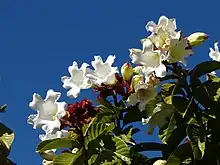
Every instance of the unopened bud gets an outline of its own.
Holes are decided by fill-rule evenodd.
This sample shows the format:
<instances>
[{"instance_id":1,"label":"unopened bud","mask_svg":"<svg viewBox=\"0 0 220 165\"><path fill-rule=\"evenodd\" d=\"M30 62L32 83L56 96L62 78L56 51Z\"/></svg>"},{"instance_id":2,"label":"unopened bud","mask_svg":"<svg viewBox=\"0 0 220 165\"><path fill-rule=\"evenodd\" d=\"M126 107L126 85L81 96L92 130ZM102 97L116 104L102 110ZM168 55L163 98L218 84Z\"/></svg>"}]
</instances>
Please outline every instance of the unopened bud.
<instances>
[{"instance_id":1,"label":"unopened bud","mask_svg":"<svg viewBox=\"0 0 220 165\"><path fill-rule=\"evenodd\" d=\"M198 32L194 33L187 37L187 39L189 42L189 44L191 47L200 45L201 44L206 40L207 40L209 36L206 34L201 32Z\"/></svg>"},{"instance_id":2,"label":"unopened bud","mask_svg":"<svg viewBox=\"0 0 220 165\"><path fill-rule=\"evenodd\" d=\"M165 160L157 160L156 163L155 161L153 165L164 165L168 162Z\"/></svg>"},{"instance_id":3,"label":"unopened bud","mask_svg":"<svg viewBox=\"0 0 220 165\"><path fill-rule=\"evenodd\" d=\"M142 38L144 39L140 39L140 41L142 44L149 38Z\"/></svg>"},{"instance_id":4,"label":"unopened bud","mask_svg":"<svg viewBox=\"0 0 220 165\"><path fill-rule=\"evenodd\" d=\"M121 68L121 72L123 79L127 81L130 80L133 74L133 68L130 63L126 62Z\"/></svg>"},{"instance_id":5,"label":"unopened bud","mask_svg":"<svg viewBox=\"0 0 220 165\"><path fill-rule=\"evenodd\" d=\"M143 68L143 66L137 66L134 68L133 69L134 74L139 74Z\"/></svg>"},{"instance_id":6,"label":"unopened bud","mask_svg":"<svg viewBox=\"0 0 220 165\"><path fill-rule=\"evenodd\" d=\"M134 77L133 75L131 86L132 84L133 89L138 83L144 82L144 77L141 75L136 75Z\"/></svg>"}]
</instances>

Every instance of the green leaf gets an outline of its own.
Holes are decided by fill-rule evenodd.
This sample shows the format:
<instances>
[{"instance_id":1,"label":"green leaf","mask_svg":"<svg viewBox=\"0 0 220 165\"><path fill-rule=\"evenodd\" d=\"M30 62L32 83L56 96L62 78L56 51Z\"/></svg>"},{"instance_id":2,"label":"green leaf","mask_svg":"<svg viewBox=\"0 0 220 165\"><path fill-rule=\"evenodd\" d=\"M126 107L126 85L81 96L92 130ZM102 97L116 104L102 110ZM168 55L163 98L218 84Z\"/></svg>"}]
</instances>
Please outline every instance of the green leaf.
<instances>
[{"instance_id":1,"label":"green leaf","mask_svg":"<svg viewBox=\"0 0 220 165\"><path fill-rule=\"evenodd\" d=\"M7 106L7 104L3 104L5 105L0 106L0 112L5 112L5 110Z\"/></svg>"},{"instance_id":2,"label":"green leaf","mask_svg":"<svg viewBox=\"0 0 220 165\"><path fill-rule=\"evenodd\" d=\"M3 165L16 165L16 164L6 157L4 155L0 154L0 164Z\"/></svg>"},{"instance_id":3,"label":"green leaf","mask_svg":"<svg viewBox=\"0 0 220 165\"><path fill-rule=\"evenodd\" d=\"M98 154L91 155L93 156L89 159L88 164L91 165L112 165L115 160L115 155L112 151L108 150L104 150L102 151Z\"/></svg>"},{"instance_id":4,"label":"green leaf","mask_svg":"<svg viewBox=\"0 0 220 165\"><path fill-rule=\"evenodd\" d=\"M209 108L210 107L213 105L213 98L210 94L208 90L205 85L206 84L204 84L197 78L193 78L192 80L191 78L191 83L192 91L193 95L198 102L199 100L199 103L205 107Z\"/></svg>"},{"instance_id":5,"label":"green leaf","mask_svg":"<svg viewBox=\"0 0 220 165\"><path fill-rule=\"evenodd\" d=\"M12 130L4 125L3 123L0 123L0 148L6 152L4 152L6 156L7 155L8 155L10 151L10 149L14 139L14 134Z\"/></svg>"},{"instance_id":6,"label":"green leaf","mask_svg":"<svg viewBox=\"0 0 220 165\"><path fill-rule=\"evenodd\" d=\"M192 155L192 151L189 143L186 143L181 145L176 149L174 151L174 153L173 151L169 157L168 157L166 165L181 165L181 161L182 162L188 158Z\"/></svg>"},{"instance_id":7,"label":"green leaf","mask_svg":"<svg viewBox=\"0 0 220 165\"><path fill-rule=\"evenodd\" d=\"M161 128L166 124L168 123L168 120L171 115L172 115L175 110L173 106L174 105L170 105L163 102L159 103L158 103L156 108L155 108L153 113L152 116L147 119L147 124L149 124L148 129L148 134L152 134L154 130L154 129L157 125L160 129Z\"/></svg>"},{"instance_id":8,"label":"green leaf","mask_svg":"<svg viewBox=\"0 0 220 165\"><path fill-rule=\"evenodd\" d=\"M184 97L178 96L174 96L173 98L173 102L172 100L174 106L179 113L183 115L181 116L186 116L190 118L196 111L198 108L193 101L194 100L189 100Z\"/></svg>"},{"instance_id":9,"label":"green leaf","mask_svg":"<svg viewBox=\"0 0 220 165\"><path fill-rule=\"evenodd\" d=\"M74 154L70 153L64 153L59 155L55 157L53 161L53 165L73 165L82 154L82 147L78 152Z\"/></svg>"},{"instance_id":10,"label":"green leaf","mask_svg":"<svg viewBox=\"0 0 220 165\"><path fill-rule=\"evenodd\" d=\"M176 149L186 136L186 124L184 120L180 114L176 113L174 113L176 122L176 128L174 129L169 137L166 142L168 146L166 150L163 152L163 156L166 157L168 156Z\"/></svg>"},{"instance_id":11,"label":"green leaf","mask_svg":"<svg viewBox=\"0 0 220 165\"><path fill-rule=\"evenodd\" d=\"M144 142L146 143L141 143L137 144L131 148L131 153L134 154L138 152L147 151L161 151L166 150L167 146L167 145L159 143L153 142Z\"/></svg>"},{"instance_id":12,"label":"green leaf","mask_svg":"<svg viewBox=\"0 0 220 165\"><path fill-rule=\"evenodd\" d=\"M110 123L114 122L117 116L116 117L115 113L111 112L102 112L104 113L100 113L96 115L96 117L95 121L98 122L106 123Z\"/></svg>"},{"instance_id":13,"label":"green leaf","mask_svg":"<svg viewBox=\"0 0 220 165\"><path fill-rule=\"evenodd\" d=\"M190 75L191 79L196 78L211 72L216 70L220 69L220 62L214 61L206 61L208 62L203 62L195 66L193 70L191 71Z\"/></svg>"},{"instance_id":14,"label":"green leaf","mask_svg":"<svg viewBox=\"0 0 220 165\"><path fill-rule=\"evenodd\" d=\"M169 139L171 135L173 130L175 129L176 125L175 115L173 114L170 119L168 126L165 130L161 131L164 132L159 135L159 136L161 140L164 144L167 144L167 140Z\"/></svg>"},{"instance_id":15,"label":"green leaf","mask_svg":"<svg viewBox=\"0 0 220 165\"><path fill-rule=\"evenodd\" d=\"M132 130L134 129L130 128L129 132L126 134L121 134L120 137L123 141L129 144L134 145L136 144L133 142L132 135Z\"/></svg>"},{"instance_id":16,"label":"green leaf","mask_svg":"<svg viewBox=\"0 0 220 165\"><path fill-rule=\"evenodd\" d=\"M140 112L140 111L137 106L128 106L130 107L126 108L127 112L124 116L123 121L123 126L124 126L130 123L134 122L141 121L141 120L145 115L146 117L145 112Z\"/></svg>"},{"instance_id":17,"label":"green leaf","mask_svg":"<svg viewBox=\"0 0 220 165\"><path fill-rule=\"evenodd\" d=\"M138 128L133 128L133 126L130 126L121 131L122 134L128 134L130 130L132 130L131 135L133 135L141 130Z\"/></svg>"},{"instance_id":18,"label":"green leaf","mask_svg":"<svg viewBox=\"0 0 220 165\"><path fill-rule=\"evenodd\" d=\"M43 152L47 150L55 149L68 148L79 148L80 146L80 144L76 141L70 140L72 139L64 138L56 138L58 139L46 140L41 142L37 147L36 152Z\"/></svg>"},{"instance_id":19,"label":"green leaf","mask_svg":"<svg viewBox=\"0 0 220 165\"><path fill-rule=\"evenodd\" d=\"M129 158L130 156L130 150L126 143L120 138L118 137L114 137L112 140L115 142L116 148L115 152L114 152L116 155L117 156L128 164L132 163L131 162L131 159Z\"/></svg>"},{"instance_id":20,"label":"green leaf","mask_svg":"<svg viewBox=\"0 0 220 165\"><path fill-rule=\"evenodd\" d=\"M175 83L167 83L162 85L161 93L163 98L165 102L165 103L170 104L172 104L173 91L175 90L175 85L176 87Z\"/></svg>"},{"instance_id":21,"label":"green leaf","mask_svg":"<svg viewBox=\"0 0 220 165\"><path fill-rule=\"evenodd\" d=\"M96 101L101 105L102 105L107 108L111 110L113 110L113 107L111 103L105 98L101 98L97 100Z\"/></svg>"},{"instance_id":22,"label":"green leaf","mask_svg":"<svg viewBox=\"0 0 220 165\"><path fill-rule=\"evenodd\" d=\"M94 140L100 136L104 134L107 134L112 131L115 127L114 123L109 124L103 123L93 123L88 130L87 135L88 135L85 139L85 146L87 150L88 148L88 146L89 142Z\"/></svg>"},{"instance_id":23,"label":"green leaf","mask_svg":"<svg viewBox=\"0 0 220 165\"><path fill-rule=\"evenodd\" d=\"M189 125L188 124L187 130L187 134L190 140L191 144L191 145L193 152L194 159L199 160L201 160L203 158L205 150L205 146L206 138L205 129L199 127L195 125L191 125L193 124Z\"/></svg>"},{"instance_id":24,"label":"green leaf","mask_svg":"<svg viewBox=\"0 0 220 165\"><path fill-rule=\"evenodd\" d=\"M165 103L170 104L172 104L172 100L174 95L178 94L179 95L184 95L184 93L182 89L182 87L186 86L188 84L185 84L185 78L183 77L179 79L176 83L174 82L167 83L162 85L161 94L162 97Z\"/></svg>"}]
</instances>

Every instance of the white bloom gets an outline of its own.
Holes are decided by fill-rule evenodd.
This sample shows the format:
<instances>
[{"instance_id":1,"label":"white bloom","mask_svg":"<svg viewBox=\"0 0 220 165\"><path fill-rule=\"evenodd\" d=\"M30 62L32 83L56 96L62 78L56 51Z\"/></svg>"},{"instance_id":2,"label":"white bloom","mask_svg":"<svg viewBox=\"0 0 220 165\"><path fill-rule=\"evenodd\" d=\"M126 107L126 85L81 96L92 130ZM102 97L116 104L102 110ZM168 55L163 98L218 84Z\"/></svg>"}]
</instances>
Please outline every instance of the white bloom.
<instances>
[{"instance_id":1,"label":"white bloom","mask_svg":"<svg viewBox=\"0 0 220 165\"><path fill-rule=\"evenodd\" d=\"M86 69L89 65L85 63L84 62L80 68L78 68L78 63L74 61L72 65L68 67L68 70L71 76L72 77L63 76L61 79L61 80L63 83L63 87L66 89L71 89L67 92L67 96L73 98L79 97L78 96L79 94L81 89L86 89L90 88L92 84L91 83L89 79L85 76L86 70Z\"/></svg>"},{"instance_id":2,"label":"white bloom","mask_svg":"<svg viewBox=\"0 0 220 165\"><path fill-rule=\"evenodd\" d=\"M132 63L139 65L143 65L144 66L142 70L146 77L150 75L155 71L156 76L159 77L164 77L166 74L166 68L162 61L164 57L160 50L153 50L153 43L148 39L146 39L143 44L143 50L137 49L130 49L130 58L132 59Z\"/></svg>"},{"instance_id":3,"label":"white bloom","mask_svg":"<svg viewBox=\"0 0 220 165\"><path fill-rule=\"evenodd\" d=\"M165 16L161 16L159 19L157 26L153 21L149 21L146 26L146 30L152 32L152 33L148 38L154 43L157 48L162 48L164 47L166 42L171 39L180 39L181 35L181 32L176 32L176 20L174 19L169 19Z\"/></svg>"},{"instance_id":4,"label":"white bloom","mask_svg":"<svg viewBox=\"0 0 220 165\"><path fill-rule=\"evenodd\" d=\"M210 48L210 53L209 54L210 58L211 58L215 61L216 61L220 62L220 54L218 46L218 42L214 43L214 51L213 48Z\"/></svg>"},{"instance_id":5,"label":"white bloom","mask_svg":"<svg viewBox=\"0 0 220 165\"><path fill-rule=\"evenodd\" d=\"M164 160L157 160L156 163L155 161L153 165L166 165L166 162L168 161Z\"/></svg>"},{"instance_id":6,"label":"white bloom","mask_svg":"<svg viewBox=\"0 0 220 165\"><path fill-rule=\"evenodd\" d=\"M115 73L118 73L118 68L116 67L112 67L113 62L114 64L115 56L109 55L106 61L104 62L103 62L101 57L99 56L94 56L94 58L95 60L91 62L92 66L93 66L94 70L92 70L88 68L86 74L86 76L90 78L91 80L95 85L99 85L99 86L103 83L107 85L111 85L115 84L117 80L116 81Z\"/></svg>"},{"instance_id":7,"label":"white bloom","mask_svg":"<svg viewBox=\"0 0 220 165\"><path fill-rule=\"evenodd\" d=\"M69 133L67 130L63 130L59 131L55 132L57 133L51 134L51 133L39 135L39 137L41 141L54 139L59 138L63 138L68 137ZM44 127L41 128L44 130Z\"/></svg>"},{"instance_id":8,"label":"white bloom","mask_svg":"<svg viewBox=\"0 0 220 165\"><path fill-rule=\"evenodd\" d=\"M46 134L50 133L54 133L60 129L60 124L61 126L60 119L65 116L66 112L65 111L67 104L64 102L57 102L61 95L61 93L57 92L52 91L54 90L48 90L45 100L43 100L39 94L34 93L32 102L29 103L30 108L31 108L37 111L37 114L30 115L28 118L28 123L33 125L34 130L35 129L43 126L44 131L45 129Z\"/></svg>"},{"instance_id":9,"label":"white bloom","mask_svg":"<svg viewBox=\"0 0 220 165\"><path fill-rule=\"evenodd\" d=\"M156 97L157 93L156 88L149 86L145 83L141 82L143 83L138 83L134 88L135 92L129 96L128 101L127 99L128 104L133 105L137 104L138 103L139 103L138 107L140 111L146 110L145 109L145 107L148 102Z\"/></svg>"},{"instance_id":10,"label":"white bloom","mask_svg":"<svg viewBox=\"0 0 220 165\"><path fill-rule=\"evenodd\" d=\"M159 28L161 28L166 31L167 31L171 34L175 36L175 32L176 34L175 30L177 29L176 24L176 20L174 19L169 19L165 16L161 16L159 19L158 23L156 26L155 22L151 21L148 22L146 26L146 30L151 32L153 33L157 33Z\"/></svg>"},{"instance_id":11,"label":"white bloom","mask_svg":"<svg viewBox=\"0 0 220 165\"><path fill-rule=\"evenodd\" d=\"M185 58L190 55L193 54L192 49L185 49L188 47L188 43L187 39L180 40L176 39L171 39L168 44L169 46L169 50L167 60L171 63L180 62L184 64L186 64Z\"/></svg>"}]
</instances>

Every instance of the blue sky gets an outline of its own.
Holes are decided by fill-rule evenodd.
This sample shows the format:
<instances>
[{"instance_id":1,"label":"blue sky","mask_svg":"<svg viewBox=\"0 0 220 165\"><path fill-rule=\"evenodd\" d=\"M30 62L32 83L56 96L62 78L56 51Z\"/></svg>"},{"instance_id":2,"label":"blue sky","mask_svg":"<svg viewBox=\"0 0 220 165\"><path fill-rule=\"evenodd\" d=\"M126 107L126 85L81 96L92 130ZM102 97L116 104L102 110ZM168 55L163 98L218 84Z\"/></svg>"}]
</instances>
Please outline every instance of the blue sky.
<instances>
[{"instance_id":1,"label":"blue sky","mask_svg":"<svg viewBox=\"0 0 220 165\"><path fill-rule=\"evenodd\" d=\"M0 1L0 100L0 104L8 104L7 112L4 114L0 114L0 120L14 130L16 137L12 149L10 157L19 165L38 165L42 162L40 156L34 150L39 141L38 135L40 130L33 130L31 126L26 123L28 115L35 112L28 107L28 103L32 100L32 95L35 91L44 97L48 89L53 89L62 92L61 99L71 103L75 100L71 100L66 97L66 90L62 88L60 77L64 75L68 75L67 68L75 60L79 62L89 62L93 60L93 56L99 54L105 58L110 54L116 54L116 65L122 65L125 61L129 60L128 53L128 49L133 47L137 48L141 48L140 39L148 35L145 29L145 24L151 20L157 21L160 15L164 15L176 18L178 29L182 30L186 36L193 32L200 31L206 32L210 35L209 39L202 47L195 49L195 54L188 59L190 67L201 61L209 60L208 55L209 47L213 46L214 42L220 40L220 24L217 17L220 3L216 0L202 1L198 0L170 1L124 0L83 0L79 1L73 0L60 1L56 0L21 0L17 1L8 0ZM137 141L154 140L156 136L148 136L142 132L136 136ZM90 92L83 91L80 97L76 100L80 100L86 96L92 100L92 96Z\"/></svg>"}]
</instances>

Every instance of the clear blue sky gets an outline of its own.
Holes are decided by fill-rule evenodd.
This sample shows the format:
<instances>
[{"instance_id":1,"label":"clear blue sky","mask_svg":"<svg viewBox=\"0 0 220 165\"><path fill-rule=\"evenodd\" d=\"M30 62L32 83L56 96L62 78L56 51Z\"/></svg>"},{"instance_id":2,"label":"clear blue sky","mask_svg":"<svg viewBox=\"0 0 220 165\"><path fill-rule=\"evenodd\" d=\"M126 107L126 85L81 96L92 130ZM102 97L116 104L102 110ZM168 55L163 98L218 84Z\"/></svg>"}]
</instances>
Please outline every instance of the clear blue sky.
<instances>
[{"instance_id":1,"label":"clear blue sky","mask_svg":"<svg viewBox=\"0 0 220 165\"><path fill-rule=\"evenodd\" d=\"M63 92L61 99L70 102L75 102L66 97L66 90L62 88L60 77L64 75L68 75L67 68L71 65L73 60L81 62L85 61L89 63L93 58L93 56L99 54L105 58L110 54L116 54L116 64L120 65L129 60L128 53L128 49L133 47L138 48L142 48L139 39L147 35L145 28L145 24L150 20L157 21L160 15L165 15L169 17L175 17L177 20L177 26L187 35L196 31L204 31L210 35L210 39L202 47L195 50L194 56L188 59L190 66L198 62L208 59L209 46L213 46L214 41L220 41L219 7L220 3L216 0L200 1L202 0L186 0L182 1L168 0L155 1L143 0L80 0L82 1L70 0L61 1L55 0L2 0L0 3L0 87L0 104L8 103L7 113L0 115L0 120L14 130L16 137L12 149L10 157L19 165L37 165L41 164L41 158L34 150L39 141L38 135L39 131L33 130L31 126L26 123L28 115L35 112L28 108L28 104L32 99L32 93L37 92L44 97L47 90L51 88ZM152 140L156 137L154 137L141 133L135 137L139 141ZM91 99L92 95L84 90L78 100L86 96Z\"/></svg>"}]
</instances>

